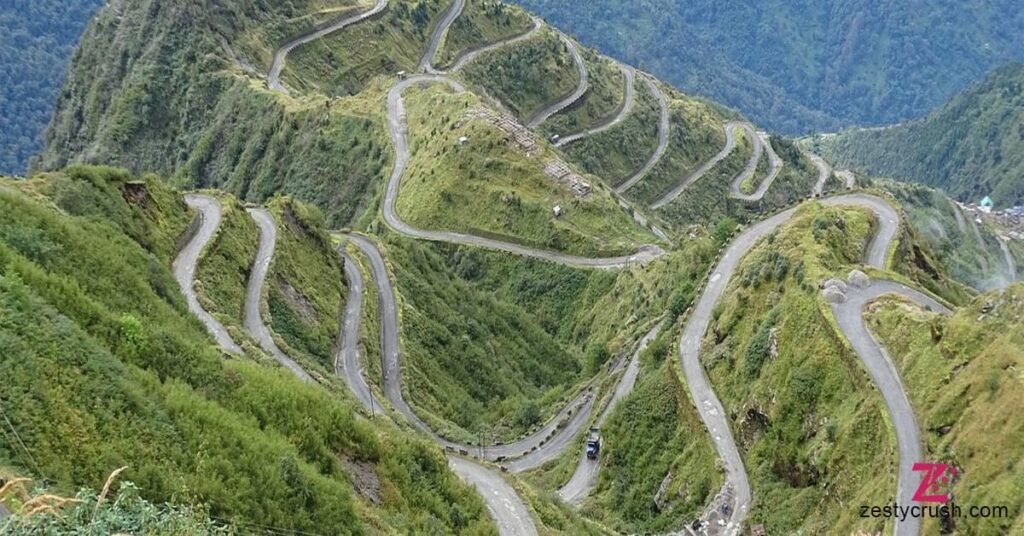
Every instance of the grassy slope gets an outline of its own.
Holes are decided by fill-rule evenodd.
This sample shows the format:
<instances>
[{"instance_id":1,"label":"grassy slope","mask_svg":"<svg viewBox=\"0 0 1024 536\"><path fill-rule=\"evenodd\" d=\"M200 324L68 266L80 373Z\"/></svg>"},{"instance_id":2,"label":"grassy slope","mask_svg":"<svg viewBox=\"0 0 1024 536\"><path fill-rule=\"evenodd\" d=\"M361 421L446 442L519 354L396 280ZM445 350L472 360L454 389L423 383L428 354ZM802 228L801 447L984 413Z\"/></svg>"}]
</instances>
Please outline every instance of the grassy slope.
<instances>
[{"instance_id":1,"label":"grassy slope","mask_svg":"<svg viewBox=\"0 0 1024 536\"><path fill-rule=\"evenodd\" d=\"M434 58L435 64L444 69L464 53L522 34L532 28L532 22L526 11L502 3L489 0L468 0L462 13L449 29L438 55Z\"/></svg>"},{"instance_id":2,"label":"grassy slope","mask_svg":"<svg viewBox=\"0 0 1024 536\"><path fill-rule=\"evenodd\" d=\"M602 470L595 496L584 508L584 512L604 520L621 531L660 531L672 530L697 517L721 486L724 476L718 471L708 470L717 465L717 455L690 400L688 391L678 371L677 344L678 331L672 330L659 337L641 357L644 368L634 392L613 413L601 433L606 444L602 454ZM667 482L660 508L653 503L662 482Z\"/></svg>"},{"instance_id":3,"label":"grassy slope","mask_svg":"<svg viewBox=\"0 0 1024 536\"><path fill-rule=\"evenodd\" d=\"M730 155L721 161L698 180L692 184L670 203L659 210L660 214L667 220L679 226L699 224L718 220L727 216L738 202L728 198L731 182L745 167L753 150L750 141L739 129L737 133L737 146Z\"/></svg>"},{"instance_id":4,"label":"grassy slope","mask_svg":"<svg viewBox=\"0 0 1024 536\"><path fill-rule=\"evenodd\" d=\"M350 1L301 0L282 4L187 0L170 4L153 0L132 0L118 10L104 9L87 31L74 60L47 136L45 150L35 164L39 169L59 169L73 161L114 164L137 171L152 170L175 178L180 185L223 188L242 198L263 201L279 191L321 206L334 226L342 226L357 214L369 183L382 177L387 157L385 133L381 121L357 101L343 100L330 107L324 99L280 100L263 89L263 81L248 77L248 65L266 69L277 44L337 14L324 9L352 6Z\"/></svg>"},{"instance_id":5,"label":"grassy slope","mask_svg":"<svg viewBox=\"0 0 1024 536\"><path fill-rule=\"evenodd\" d=\"M856 529L882 529L857 518L854 509L847 507L894 494L895 444L887 427L882 400L874 394L858 358L843 345L827 321L828 313L815 285L830 274L843 274L862 258L862 252L873 231L870 220L863 211L830 209L817 205L805 206L782 230L759 245L744 260L715 316L704 343L704 361L710 378L732 419L757 502L751 514L752 523L764 523L771 533L832 531L848 533ZM774 358L770 350L773 333L779 348Z\"/></svg>"},{"instance_id":6,"label":"grassy slope","mask_svg":"<svg viewBox=\"0 0 1024 536\"><path fill-rule=\"evenodd\" d=\"M31 455L7 442L0 446L0 462L48 479L60 491L100 486L113 468L128 464L127 474L153 502L204 503L218 519L312 532L329 525L353 534L435 530L480 534L492 533L481 500L449 472L441 452L423 440L411 438L382 423L372 428L357 416L347 397L298 382L284 371L265 369L246 360L223 361L197 320L188 315L168 269L174 238L190 221L182 203L153 180L146 185L152 196L142 203L118 201L126 175L105 170L68 173L96 187L78 186L78 193L60 184L6 183L0 191L0 257L0 306L3 376L11 381L2 399L5 413ZM379 500L358 495L341 460L360 465L380 486ZM23 188L48 194L66 213L12 191ZM78 215L83 199L111 194L103 208ZM151 247L131 239L131 235L146 236Z\"/></svg>"},{"instance_id":7,"label":"grassy slope","mask_svg":"<svg viewBox=\"0 0 1024 536\"><path fill-rule=\"evenodd\" d=\"M1016 63L999 69L920 120L881 130L854 130L818 140L826 154L840 164L862 168L874 174L894 177L942 188L960 200L977 202L989 194L1000 208L1024 203L1024 133L1024 64Z\"/></svg>"},{"instance_id":8,"label":"grassy slope","mask_svg":"<svg viewBox=\"0 0 1024 536\"><path fill-rule=\"evenodd\" d=\"M964 505L1004 505L1010 508L1009 518L960 520L957 526L959 534L1020 533L1024 528L1020 514L1023 508L1020 491L1024 478L1021 447L1024 443L1024 424L1019 417L1023 380L1017 371L1024 363L1024 316L1024 287L1018 285L979 297L949 319L941 318L895 299L883 299L869 307L867 316L870 329L879 337L900 370L927 443L928 458L954 464L960 471L954 489L956 503ZM925 527L925 532L938 532L938 524L931 520ZM996 306L988 315L979 312L986 302Z\"/></svg>"},{"instance_id":9,"label":"grassy slope","mask_svg":"<svg viewBox=\"0 0 1024 536\"><path fill-rule=\"evenodd\" d=\"M446 258L433 246L402 238L388 238L386 256L393 266L401 302L401 324L406 372L402 379L412 404L460 427L452 434L484 432L506 438L514 437L543 420L543 416L555 410L571 388L580 381L582 369L580 352L559 344L526 309L501 299L469 283L448 269ZM435 428L442 431L447 425L436 420Z\"/></svg>"},{"instance_id":10,"label":"grassy slope","mask_svg":"<svg viewBox=\"0 0 1024 536\"><path fill-rule=\"evenodd\" d=\"M607 191L594 183L594 192L586 199L576 199L567 186L560 185L544 173L544 164L554 156L541 144L532 156L524 152L495 127L484 121L465 121L466 110L482 105L480 100L470 93L456 94L438 86L425 91L410 90L405 93L410 125L412 158L402 184L396 210L413 226L479 233L533 246L589 255L621 253L634 250L638 243L648 242L653 239L618 207ZM551 213L555 205L562 206L566 214L557 220ZM470 140L467 147L458 147L458 139L464 136Z\"/></svg>"},{"instance_id":11,"label":"grassy slope","mask_svg":"<svg viewBox=\"0 0 1024 536\"><path fill-rule=\"evenodd\" d=\"M549 138L554 134L564 135L577 133L615 115L624 103L625 79L620 69L608 58L600 55L594 49L586 48L581 51L587 67L589 86L587 93L576 103L564 111L552 117L541 126L541 131Z\"/></svg>"},{"instance_id":12,"label":"grassy slope","mask_svg":"<svg viewBox=\"0 0 1024 536\"><path fill-rule=\"evenodd\" d=\"M659 106L655 97L641 80L635 82L635 99L634 108L624 121L612 129L579 141L565 147L564 151L570 161L578 163L581 168L592 174L599 176L609 185L618 185L643 166L654 151L658 143Z\"/></svg>"},{"instance_id":13,"label":"grassy slope","mask_svg":"<svg viewBox=\"0 0 1024 536\"><path fill-rule=\"evenodd\" d=\"M313 91L329 95L351 95L362 91L371 79L380 75L392 75L400 71L415 71L435 25L449 3L442 0L408 0L390 3L384 13L367 22L353 26L297 48L289 57L283 80L290 86L306 91Z\"/></svg>"},{"instance_id":14,"label":"grassy slope","mask_svg":"<svg viewBox=\"0 0 1024 536\"><path fill-rule=\"evenodd\" d=\"M265 288L265 297L270 315L270 326L286 343L284 351L290 355L305 358L320 365L328 372L332 372L334 360L333 351L346 299L347 290L340 260L333 245L324 230L323 215L316 208L285 198L280 198L271 203L270 208L278 224L278 241Z\"/></svg>"},{"instance_id":15,"label":"grassy slope","mask_svg":"<svg viewBox=\"0 0 1024 536\"><path fill-rule=\"evenodd\" d=\"M467 80L501 102L513 113L523 121L534 113L572 93L578 85L579 81L572 57L564 44L554 31L546 27L530 40L515 45L490 52L466 67L463 72Z\"/></svg>"},{"instance_id":16,"label":"grassy slope","mask_svg":"<svg viewBox=\"0 0 1024 536\"><path fill-rule=\"evenodd\" d=\"M629 191L628 196L645 204L649 204L674 187L691 172L718 153L725 144L725 136L721 125L726 121L719 109L701 100L692 98L670 91L667 95L669 99L670 120L669 145L663 158L651 171L647 176Z\"/></svg>"}]
</instances>

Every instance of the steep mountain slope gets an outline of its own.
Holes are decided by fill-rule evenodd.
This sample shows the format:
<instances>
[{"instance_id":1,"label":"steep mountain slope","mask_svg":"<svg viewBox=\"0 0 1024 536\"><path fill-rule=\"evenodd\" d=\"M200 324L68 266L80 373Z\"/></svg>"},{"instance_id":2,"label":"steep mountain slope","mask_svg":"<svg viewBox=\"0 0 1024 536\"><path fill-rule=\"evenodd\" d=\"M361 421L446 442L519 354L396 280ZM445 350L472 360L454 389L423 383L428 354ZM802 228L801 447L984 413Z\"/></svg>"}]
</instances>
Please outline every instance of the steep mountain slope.
<instances>
[{"instance_id":1,"label":"steep mountain slope","mask_svg":"<svg viewBox=\"0 0 1024 536\"><path fill-rule=\"evenodd\" d=\"M977 202L989 195L1000 208L1024 204L1024 76L1024 64L1015 63L991 72L982 80L923 118L908 123L877 130L851 130L835 135L817 137L812 140L824 154L841 165L859 168L873 174L923 183L943 189L964 202Z\"/></svg>"},{"instance_id":2,"label":"steep mountain slope","mask_svg":"<svg viewBox=\"0 0 1024 536\"><path fill-rule=\"evenodd\" d=\"M681 88L705 95L735 107L772 130L790 134L832 130L853 124L886 124L922 115L993 68L1013 59L1024 59L1021 29L1024 25L1020 8L1013 0L956 2L948 0L923 0L914 2L784 1L723 3L710 0L680 3L674 0L623 3L610 0L518 0L522 4L612 56L642 66Z\"/></svg>"},{"instance_id":3,"label":"steep mountain slope","mask_svg":"<svg viewBox=\"0 0 1024 536\"><path fill-rule=\"evenodd\" d=\"M74 47L90 18L103 3L99 0L40 0L24 1L10 0L0 4L0 64L0 136L0 173L23 175L31 158L42 148L43 131L50 117Z\"/></svg>"},{"instance_id":4,"label":"steep mountain slope","mask_svg":"<svg viewBox=\"0 0 1024 536\"><path fill-rule=\"evenodd\" d=\"M183 4L178 6L132 0L103 12L83 52L93 69L124 69L133 86L88 95L73 84L92 80L80 71L68 91L43 163L110 158L144 169L151 157L186 185L218 185L232 192L208 190L186 198L204 214L197 236L210 242L174 268L189 305L231 360L266 374L285 374L296 392L360 403L344 426L358 432L366 414L382 423L382 434L417 442L428 477L395 486L416 501L381 506L361 467L341 466L356 490L354 517L384 532L492 532L479 516L481 502L465 502L445 465L478 490L500 534L521 534L669 530L694 522L767 523L772 532L877 529L835 503L891 495L908 482L905 471L873 472L882 465L906 466L910 410L890 404L890 387L879 397L859 366L874 370L859 346L844 344L847 324L833 318L815 283L868 263L876 272L960 303L970 292L951 282L914 230L879 192L833 196L819 204L792 208L799 200L836 186L826 165L780 136L770 136L721 107L673 91L640 71L617 69L550 26L499 31L508 13L481 2L422 0L293 3L287 6ZM611 113L620 82L625 103L632 73L634 104L608 130L595 129L571 144L548 143L547 123L592 129ZM141 27L153 28L154 39L136 62L103 61L105 47ZM335 436L297 418L273 428L321 461L332 454L294 429L334 440ZM597 467L580 465L579 441L591 422L606 422L608 446ZM588 521L554 498L582 469L589 482ZM459 19L475 48L444 68L436 59ZM274 408L295 409L290 397L273 404L245 391L259 425ZM163 23L196 32L187 43L163 30ZM139 326L127 318L120 333L138 343ZM663 326L664 334L642 358L640 348ZM166 63L174 57L161 86L150 82ZM438 489L425 505L418 483ZM597 162L587 175L578 164L589 154ZM328 240L323 227L351 225ZM821 419L836 419L836 440ZM333 517L310 514L304 526ZM327 216L296 199L309 197Z\"/></svg>"},{"instance_id":5,"label":"steep mountain slope","mask_svg":"<svg viewBox=\"0 0 1024 536\"><path fill-rule=\"evenodd\" d=\"M0 446L0 463L29 472L66 492L85 486L100 489L111 470L128 465L124 477L136 482L149 500L206 504L215 519L244 527L255 524L288 531L318 531L328 524L347 534L379 534L394 530L490 533L491 529L481 500L452 474L437 447L380 420L371 427L344 391L303 385L286 372L260 366L247 359L224 360L197 320L189 315L169 269L179 236L187 237L191 216L177 193L167 189L155 178L137 182L124 173L102 168L72 168L65 174L51 174L20 182L2 181L0 243L1 366L7 382L1 401L7 425Z\"/></svg>"}]
</instances>

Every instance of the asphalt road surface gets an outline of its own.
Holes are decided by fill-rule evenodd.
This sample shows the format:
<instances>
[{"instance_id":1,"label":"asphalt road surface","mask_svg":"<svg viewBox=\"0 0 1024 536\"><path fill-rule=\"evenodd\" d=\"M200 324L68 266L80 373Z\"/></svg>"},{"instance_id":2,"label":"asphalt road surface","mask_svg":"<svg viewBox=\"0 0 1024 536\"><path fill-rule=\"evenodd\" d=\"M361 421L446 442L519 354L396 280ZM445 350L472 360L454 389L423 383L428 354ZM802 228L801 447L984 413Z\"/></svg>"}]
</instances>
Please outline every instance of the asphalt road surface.
<instances>
[{"instance_id":1,"label":"asphalt road surface","mask_svg":"<svg viewBox=\"0 0 1024 536\"><path fill-rule=\"evenodd\" d=\"M276 247L277 231L273 216L264 209L250 209L249 212L259 228L259 246L249 278L244 309L244 327L266 352L300 379L309 383L314 383L313 378L300 366L279 348L273 338L270 330L263 321L261 310L263 288Z\"/></svg>"},{"instance_id":2,"label":"asphalt road surface","mask_svg":"<svg viewBox=\"0 0 1024 536\"><path fill-rule=\"evenodd\" d=\"M476 49L468 51L459 56L453 64L449 71L455 72L460 70L483 54L520 42L533 38L544 24L538 17L532 17L533 25L528 31L515 37Z\"/></svg>"},{"instance_id":3,"label":"asphalt road surface","mask_svg":"<svg viewBox=\"0 0 1024 536\"><path fill-rule=\"evenodd\" d=\"M558 141L553 144L557 147L562 147L590 136L607 131L622 123L631 111L633 107L635 99L635 69L625 64L617 63L618 66L624 77L624 95L623 102L614 116L609 120L600 122L596 125L581 132L574 134L560 137Z\"/></svg>"},{"instance_id":4,"label":"asphalt road surface","mask_svg":"<svg viewBox=\"0 0 1024 536\"><path fill-rule=\"evenodd\" d=\"M619 382L611 399L595 422L595 427L601 427L618 404L630 394L635 386L640 368L639 355L660 332L662 324L658 323L638 343L629 361L627 368ZM563 500L572 504L579 505L593 490L596 486L600 468L600 458L593 460L588 459L583 448L576 470L568 482L558 491L559 495ZM610 446L605 442L602 449L606 449Z\"/></svg>"},{"instance_id":5,"label":"asphalt road surface","mask_svg":"<svg viewBox=\"0 0 1024 536\"><path fill-rule=\"evenodd\" d=\"M568 49L577 68L579 78L579 82L575 91L567 97L534 114L526 123L529 129L535 129L552 116L562 111L570 106L580 99L586 93L589 88L589 83L588 72L584 61L575 43L564 34L559 32L559 36Z\"/></svg>"},{"instance_id":6,"label":"asphalt road surface","mask_svg":"<svg viewBox=\"0 0 1024 536\"><path fill-rule=\"evenodd\" d=\"M693 400L710 434L725 471L725 487L731 497L730 514L722 534L737 534L749 512L751 500L751 491L744 465L730 428L727 414L711 387L700 361L700 345L710 323L713 311L723 295L729 281L743 257L760 239L774 231L791 218L797 208L792 208L753 225L736 237L723 254L708 280L707 285L684 328L679 347L682 368ZM868 247L866 257L869 264L883 267L889 245L898 231L898 214L884 199L864 194L850 194L822 200L825 204L835 206L862 206L875 212L878 222L878 231Z\"/></svg>"},{"instance_id":7,"label":"asphalt road surface","mask_svg":"<svg viewBox=\"0 0 1024 536\"><path fill-rule=\"evenodd\" d=\"M339 247L339 255L343 263L348 290L348 297L336 347L335 363L334 364L335 374L345 379L348 387L360 402L372 412L379 410L382 406L372 393L365 378L365 371L361 362L359 352L359 336L365 292L365 284L363 276L354 260L344 251L343 247Z\"/></svg>"},{"instance_id":8,"label":"asphalt road surface","mask_svg":"<svg viewBox=\"0 0 1024 536\"><path fill-rule=\"evenodd\" d=\"M863 310L870 301L887 294L897 294L909 299L934 312L949 314L949 310L930 296L902 284L883 280L874 280L865 288L849 283L845 303L831 303L831 307L840 328L864 364L884 400L896 434L899 454L899 465L897 503L907 506L913 504L913 496L921 480L920 475L915 475L912 469L914 462L924 461L919 428L898 371L888 354L878 343L868 329L863 317ZM895 536L917 536L920 532L920 518L910 517L903 521L896 521ZM881 267L878 263L871 262L872 266Z\"/></svg>"},{"instance_id":9,"label":"asphalt road surface","mask_svg":"<svg viewBox=\"0 0 1024 536\"><path fill-rule=\"evenodd\" d=\"M735 178L731 186L730 197L745 201L758 201L762 199L781 171L783 162L774 150L769 140L755 131L753 126L744 122L743 127L751 138L751 142L755 145L754 154L743 173ZM770 168L768 174L759 184L754 193L744 194L741 190L741 184L756 173L756 167L763 153L768 155Z\"/></svg>"},{"instance_id":10,"label":"asphalt road surface","mask_svg":"<svg viewBox=\"0 0 1024 536\"><path fill-rule=\"evenodd\" d=\"M736 137L733 130L744 123L736 121L731 121L724 126L724 130L726 138L726 142L722 150L709 160L703 163L700 167L689 174L674 188L650 205L652 209L659 209L670 203L681 194L687 188L699 179L730 154L736 148Z\"/></svg>"},{"instance_id":11,"label":"asphalt road surface","mask_svg":"<svg viewBox=\"0 0 1024 536\"><path fill-rule=\"evenodd\" d=\"M280 77L286 64L287 56L291 51L300 46L316 40L342 29L370 18L382 12L388 6L388 0L377 0L376 4L370 10L340 20L330 25L303 35L294 39L277 50L267 77L267 85L272 90L287 94L287 90L281 82Z\"/></svg>"},{"instance_id":12,"label":"asphalt road surface","mask_svg":"<svg viewBox=\"0 0 1024 536\"><path fill-rule=\"evenodd\" d=\"M456 91L465 91L464 86L454 80L434 75L418 75L406 79L395 85L388 94L388 124L395 152L394 166L387 184L382 210L384 220L392 229L407 236L424 240L451 243L507 252L517 255L541 259L565 265L583 268L616 269L638 264L644 264L664 254L660 247L650 245L642 247L637 253L627 256L603 258L592 258L570 255L558 252L537 249L521 245L463 233L417 229L403 221L397 214L396 205L401 180L410 159L407 122L402 93L411 86L426 83L444 83Z\"/></svg>"},{"instance_id":13,"label":"asphalt road surface","mask_svg":"<svg viewBox=\"0 0 1024 536\"><path fill-rule=\"evenodd\" d=\"M221 349L234 354L240 355L244 352L232 339L223 325L203 308L195 291L195 279L198 261L202 251L212 239L221 222L222 214L222 207L216 199L210 196L193 194L185 196L185 201L188 206L197 211L196 217L199 218L199 228L192 238L179 253L172 265L172 270L180 288L186 299L189 310L199 318Z\"/></svg>"},{"instance_id":14,"label":"asphalt road surface","mask_svg":"<svg viewBox=\"0 0 1024 536\"><path fill-rule=\"evenodd\" d=\"M449 28L461 14L465 5L465 0L453 0L453 2L435 28L434 32L420 61L418 67L421 72L437 73L432 64L433 59L437 52Z\"/></svg>"},{"instance_id":15,"label":"asphalt road surface","mask_svg":"<svg viewBox=\"0 0 1024 536\"><path fill-rule=\"evenodd\" d=\"M382 366L385 396L398 411L415 426L429 435L447 450L458 449L457 445L439 438L408 406L401 391L401 366L399 358L400 346L398 327L397 302L386 266L377 246L367 238L350 234L349 238L369 260L378 295L380 307ZM513 488L495 471L453 454L448 454L449 465L460 477L476 487L481 494L502 536L530 536L538 534L529 511ZM345 368L344 372L347 376L358 375L359 379L346 379L350 383L362 381L358 366Z\"/></svg>"},{"instance_id":16,"label":"asphalt road surface","mask_svg":"<svg viewBox=\"0 0 1024 536\"><path fill-rule=\"evenodd\" d=\"M655 151L640 170L615 189L616 193L622 194L626 192L646 176L661 159L667 151L669 130L669 112L667 100L656 83L646 76L640 76L648 89L657 99L659 107L658 144Z\"/></svg>"},{"instance_id":17,"label":"asphalt road surface","mask_svg":"<svg viewBox=\"0 0 1024 536\"><path fill-rule=\"evenodd\" d=\"M813 194L816 198L823 194L825 184L832 173L831 168L826 161L816 154L810 153L806 153L811 162L815 165L819 172L818 178L813 190Z\"/></svg>"}]
</instances>

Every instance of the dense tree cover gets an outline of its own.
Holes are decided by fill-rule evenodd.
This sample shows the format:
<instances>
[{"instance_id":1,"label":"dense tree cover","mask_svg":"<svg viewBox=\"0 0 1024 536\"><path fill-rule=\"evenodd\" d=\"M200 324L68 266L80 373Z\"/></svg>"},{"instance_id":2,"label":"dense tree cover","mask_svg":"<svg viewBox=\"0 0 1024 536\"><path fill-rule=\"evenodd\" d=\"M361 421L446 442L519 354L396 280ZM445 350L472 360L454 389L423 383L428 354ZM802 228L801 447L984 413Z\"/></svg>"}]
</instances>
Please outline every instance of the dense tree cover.
<instances>
[{"instance_id":1,"label":"dense tree cover","mask_svg":"<svg viewBox=\"0 0 1024 536\"><path fill-rule=\"evenodd\" d=\"M286 371L263 367L247 359L223 360L196 318L188 314L169 269L175 241L191 220L180 198L154 178L138 183L122 171L99 168L72 168L65 174L45 176L21 183L5 182L0 191L0 373L6 380L0 403L8 422L0 446L0 464L14 466L67 492L82 486L99 489L112 469L128 465L126 477L138 484L144 497L157 503L204 504L215 518L309 532L329 527L342 534L375 534L391 526L401 532L492 534L482 501L449 471L444 457L431 442L402 433L382 420L370 426L347 396L324 387L304 385Z\"/></svg>"},{"instance_id":2,"label":"dense tree cover","mask_svg":"<svg viewBox=\"0 0 1024 536\"><path fill-rule=\"evenodd\" d=\"M72 65L47 136L47 148L35 164L40 169L61 169L68 161L120 165L136 171L156 171L184 185L219 187L241 198L262 201L281 191L324 208L331 226L344 226L362 206L368 184L382 175L386 159L382 125L361 109L339 108L322 99L312 99L299 106L288 106L241 75L257 67L264 71L277 44L318 22L309 15L327 7L352 7L346 0L307 0L282 3L257 1L173 2L129 0L117 10L103 10L86 32Z\"/></svg>"},{"instance_id":3,"label":"dense tree cover","mask_svg":"<svg viewBox=\"0 0 1024 536\"><path fill-rule=\"evenodd\" d=\"M654 0L643 2L620 2L613 0L517 0L522 4L612 56L643 66L669 82L736 107L761 124L789 134L835 130L841 125L890 123L923 114L995 66L1024 56L1024 14L1016 0L981 1L927 0L908 2L830 0L823 2L813 0L745 2Z\"/></svg>"},{"instance_id":4,"label":"dense tree cover","mask_svg":"<svg viewBox=\"0 0 1024 536\"><path fill-rule=\"evenodd\" d=\"M923 183L940 188L964 202L977 202L989 195L999 208L1024 204L1024 64L1014 63L991 72L987 77L920 120L879 130L851 130L835 136L822 137L815 140L825 153L843 165L857 167L874 174Z\"/></svg>"},{"instance_id":5,"label":"dense tree cover","mask_svg":"<svg viewBox=\"0 0 1024 536\"><path fill-rule=\"evenodd\" d=\"M0 173L23 174L30 158L42 148L42 132L49 119L73 49L89 19L102 2L98 0L1 0L0 5L0 80Z\"/></svg>"}]
</instances>

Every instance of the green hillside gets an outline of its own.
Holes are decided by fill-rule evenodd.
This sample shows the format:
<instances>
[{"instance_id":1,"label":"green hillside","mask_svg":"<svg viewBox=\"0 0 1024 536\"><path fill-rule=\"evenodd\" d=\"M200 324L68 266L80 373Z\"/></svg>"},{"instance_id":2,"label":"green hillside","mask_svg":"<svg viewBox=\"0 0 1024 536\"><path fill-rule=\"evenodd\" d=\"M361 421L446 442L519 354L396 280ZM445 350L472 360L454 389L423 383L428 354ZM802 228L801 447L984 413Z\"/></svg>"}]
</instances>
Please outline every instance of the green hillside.
<instances>
[{"instance_id":1,"label":"green hillside","mask_svg":"<svg viewBox=\"0 0 1024 536\"><path fill-rule=\"evenodd\" d=\"M21 182L4 181L0 190L0 315L1 367L8 382L1 403L19 442L0 441L0 464L46 480L53 489L71 494L82 486L100 490L111 470L128 465L123 477L138 484L144 498L157 503L203 504L216 519L245 526L249 522L289 531L316 531L329 524L349 534L383 534L392 529L418 532L434 526L443 531L479 534L492 530L479 497L452 474L437 447L380 421L371 426L359 413L345 390L304 385L284 370L264 368L247 359L223 360L199 323L187 311L169 269L176 241L192 219L179 196L152 177L138 183L125 173L103 168L75 168ZM373 484L351 480L354 466Z\"/></svg>"},{"instance_id":2,"label":"green hillside","mask_svg":"<svg viewBox=\"0 0 1024 536\"><path fill-rule=\"evenodd\" d=\"M612 0L516 0L605 53L648 70L668 82L735 107L769 129L789 134L837 130L841 126L887 124L922 115L994 68L1012 60L1024 60L1023 14L1014 0L952 2L948 0L927 0L915 3L853 2L848 0L740 2L653 0L642 2L619 2Z\"/></svg>"},{"instance_id":3,"label":"green hillside","mask_svg":"<svg viewBox=\"0 0 1024 536\"><path fill-rule=\"evenodd\" d=\"M850 130L835 136L816 137L811 141L838 164L862 169L873 174L922 183L942 189L963 202L977 202L989 195L1000 208L1024 204L1024 76L1024 64L1016 63L996 70L922 119L880 130Z\"/></svg>"}]
</instances>

